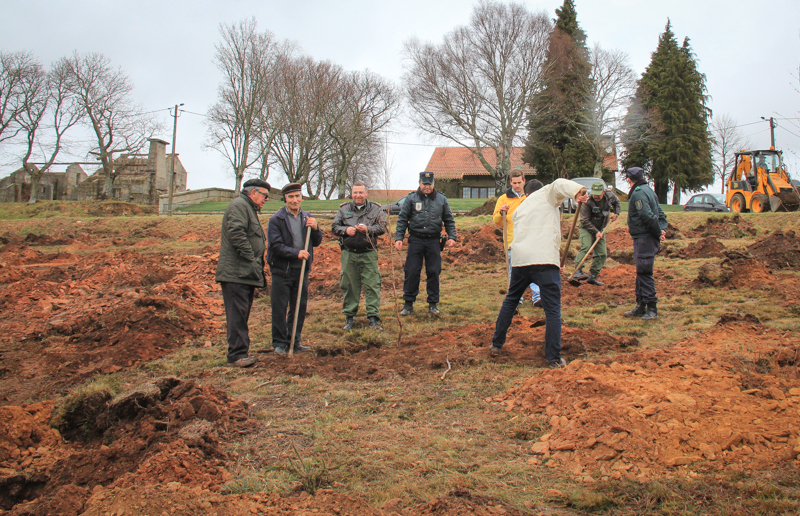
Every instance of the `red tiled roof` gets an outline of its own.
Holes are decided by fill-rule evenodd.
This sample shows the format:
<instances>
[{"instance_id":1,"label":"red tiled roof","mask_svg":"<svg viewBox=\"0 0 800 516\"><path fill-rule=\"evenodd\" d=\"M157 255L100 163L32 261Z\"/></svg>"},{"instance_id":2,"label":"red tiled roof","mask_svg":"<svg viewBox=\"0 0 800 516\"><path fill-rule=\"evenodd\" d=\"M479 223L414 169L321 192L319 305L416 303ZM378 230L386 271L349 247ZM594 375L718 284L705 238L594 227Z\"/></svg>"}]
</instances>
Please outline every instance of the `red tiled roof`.
<instances>
[{"instance_id":1,"label":"red tiled roof","mask_svg":"<svg viewBox=\"0 0 800 516\"><path fill-rule=\"evenodd\" d=\"M603 162L603 166L613 171L619 171L618 164L616 154L608 154L604 156Z\"/></svg>"},{"instance_id":2,"label":"red tiled roof","mask_svg":"<svg viewBox=\"0 0 800 516\"><path fill-rule=\"evenodd\" d=\"M486 176L490 175L470 149L463 147L437 147L434 152L425 170L433 172L435 179L460 179L466 176ZM535 169L522 162L523 147L513 147L511 151L511 171L519 167L526 175L535 175ZM494 150L490 148L484 148L482 152L485 159L492 167L496 166L496 156Z\"/></svg>"}]
</instances>

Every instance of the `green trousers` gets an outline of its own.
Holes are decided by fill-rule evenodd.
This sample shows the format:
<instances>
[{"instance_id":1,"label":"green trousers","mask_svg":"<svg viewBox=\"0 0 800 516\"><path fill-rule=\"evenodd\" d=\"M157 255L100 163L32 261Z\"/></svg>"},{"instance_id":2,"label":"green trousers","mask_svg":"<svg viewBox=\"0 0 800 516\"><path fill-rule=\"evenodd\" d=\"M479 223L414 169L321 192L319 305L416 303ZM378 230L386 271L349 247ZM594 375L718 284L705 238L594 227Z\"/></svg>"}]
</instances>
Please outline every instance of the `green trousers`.
<instances>
[{"instance_id":1,"label":"green trousers","mask_svg":"<svg viewBox=\"0 0 800 516\"><path fill-rule=\"evenodd\" d=\"M590 274L598 275L605 263L607 258L607 250L605 234L592 251L592 260L590 270ZM579 235L581 246L580 250L576 255L574 264L576 268L581 261L588 252L595 240L592 234L584 228L579 228Z\"/></svg>"},{"instance_id":2,"label":"green trousers","mask_svg":"<svg viewBox=\"0 0 800 516\"><path fill-rule=\"evenodd\" d=\"M378 254L375 250L363 253L356 253L343 249L341 253L341 275L340 286L344 292L343 313L347 316L355 316L358 311L360 297L363 283L365 294L367 316L379 317L381 280L378 264Z\"/></svg>"}]
</instances>

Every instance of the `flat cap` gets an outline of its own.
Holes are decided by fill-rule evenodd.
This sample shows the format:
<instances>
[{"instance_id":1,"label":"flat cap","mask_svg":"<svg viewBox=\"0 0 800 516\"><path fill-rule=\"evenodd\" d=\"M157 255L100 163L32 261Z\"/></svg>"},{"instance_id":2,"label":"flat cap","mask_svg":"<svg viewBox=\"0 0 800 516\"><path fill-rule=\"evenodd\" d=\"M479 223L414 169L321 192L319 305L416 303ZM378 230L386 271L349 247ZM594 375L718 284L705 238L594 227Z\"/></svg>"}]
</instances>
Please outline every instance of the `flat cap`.
<instances>
[{"instance_id":1,"label":"flat cap","mask_svg":"<svg viewBox=\"0 0 800 516\"><path fill-rule=\"evenodd\" d=\"M281 193L281 194L285 196L286 194L294 192L298 192L302 190L302 185L298 183L289 183L282 188Z\"/></svg>"},{"instance_id":2,"label":"flat cap","mask_svg":"<svg viewBox=\"0 0 800 516\"><path fill-rule=\"evenodd\" d=\"M592 195L600 195L604 193L605 189L603 185L603 183L598 181L598 182L593 183L591 186L590 191Z\"/></svg>"},{"instance_id":3,"label":"flat cap","mask_svg":"<svg viewBox=\"0 0 800 516\"><path fill-rule=\"evenodd\" d=\"M420 172L419 177L419 181L424 184L432 184L434 181L434 176L433 172L425 171L424 172Z\"/></svg>"},{"instance_id":4,"label":"flat cap","mask_svg":"<svg viewBox=\"0 0 800 516\"><path fill-rule=\"evenodd\" d=\"M626 169L626 176L630 179L635 180L639 180L644 178L644 173L642 168L638 167L633 167Z\"/></svg>"},{"instance_id":5,"label":"flat cap","mask_svg":"<svg viewBox=\"0 0 800 516\"><path fill-rule=\"evenodd\" d=\"M254 187L258 187L265 188L268 190L272 188L269 183L263 180L256 178L252 179L248 179L242 186L243 188Z\"/></svg>"}]
</instances>

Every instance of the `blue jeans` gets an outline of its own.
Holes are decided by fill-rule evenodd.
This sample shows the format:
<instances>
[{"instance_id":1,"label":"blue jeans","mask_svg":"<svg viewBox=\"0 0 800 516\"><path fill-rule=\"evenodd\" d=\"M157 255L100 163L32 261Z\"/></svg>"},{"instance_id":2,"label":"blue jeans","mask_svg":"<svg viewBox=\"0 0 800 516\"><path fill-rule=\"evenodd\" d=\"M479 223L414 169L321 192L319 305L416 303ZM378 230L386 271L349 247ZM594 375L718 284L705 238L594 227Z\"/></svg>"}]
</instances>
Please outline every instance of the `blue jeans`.
<instances>
[{"instance_id":1,"label":"blue jeans","mask_svg":"<svg viewBox=\"0 0 800 516\"><path fill-rule=\"evenodd\" d=\"M561 282L560 269L554 265L530 265L518 267L512 267L511 282L508 293L503 302L496 323L495 331L492 340L492 346L500 348L504 345L509 327L511 323L520 299L525 290L531 282L535 283L540 287L542 305L546 318L545 341L545 358L551 363L557 363L561 358L560 352L561 346L561 321L560 306Z\"/></svg>"},{"instance_id":2,"label":"blue jeans","mask_svg":"<svg viewBox=\"0 0 800 516\"><path fill-rule=\"evenodd\" d=\"M535 283L531 282L529 285L531 292L532 297L531 298L532 302L535 303L541 299L540 290L539 286ZM509 264L509 278L511 275L511 268L512 270L511 262L511 251L509 248L508 252ZM522 299L520 296L520 303L522 303Z\"/></svg>"}]
</instances>

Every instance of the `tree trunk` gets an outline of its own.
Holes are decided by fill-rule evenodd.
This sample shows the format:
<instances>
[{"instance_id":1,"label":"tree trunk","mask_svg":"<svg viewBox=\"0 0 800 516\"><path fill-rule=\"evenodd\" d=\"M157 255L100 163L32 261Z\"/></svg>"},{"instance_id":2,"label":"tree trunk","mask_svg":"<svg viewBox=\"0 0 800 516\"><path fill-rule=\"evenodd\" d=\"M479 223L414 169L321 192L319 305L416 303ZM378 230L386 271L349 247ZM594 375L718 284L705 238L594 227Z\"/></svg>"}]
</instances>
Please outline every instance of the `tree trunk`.
<instances>
[{"instance_id":1,"label":"tree trunk","mask_svg":"<svg viewBox=\"0 0 800 516\"><path fill-rule=\"evenodd\" d=\"M675 205L680 205L681 189L679 185L675 184L674 183L673 195L672 204Z\"/></svg>"},{"instance_id":2,"label":"tree trunk","mask_svg":"<svg viewBox=\"0 0 800 516\"><path fill-rule=\"evenodd\" d=\"M659 204L667 204L668 193L669 189L670 183L668 179L664 179L662 180L654 181L654 191L657 196Z\"/></svg>"},{"instance_id":3,"label":"tree trunk","mask_svg":"<svg viewBox=\"0 0 800 516\"><path fill-rule=\"evenodd\" d=\"M603 174L603 160L601 157L599 160L595 162L594 168L593 177L601 178Z\"/></svg>"},{"instance_id":4,"label":"tree trunk","mask_svg":"<svg viewBox=\"0 0 800 516\"><path fill-rule=\"evenodd\" d=\"M113 199L113 171L108 169L104 166L104 177L103 188L101 196L102 201L103 200Z\"/></svg>"},{"instance_id":5,"label":"tree trunk","mask_svg":"<svg viewBox=\"0 0 800 516\"><path fill-rule=\"evenodd\" d=\"M40 181L39 175L34 174L30 174L31 178L31 187L30 196L27 204L35 204L38 199L38 188Z\"/></svg>"}]
</instances>

